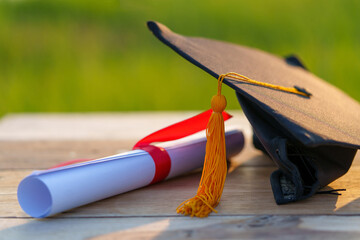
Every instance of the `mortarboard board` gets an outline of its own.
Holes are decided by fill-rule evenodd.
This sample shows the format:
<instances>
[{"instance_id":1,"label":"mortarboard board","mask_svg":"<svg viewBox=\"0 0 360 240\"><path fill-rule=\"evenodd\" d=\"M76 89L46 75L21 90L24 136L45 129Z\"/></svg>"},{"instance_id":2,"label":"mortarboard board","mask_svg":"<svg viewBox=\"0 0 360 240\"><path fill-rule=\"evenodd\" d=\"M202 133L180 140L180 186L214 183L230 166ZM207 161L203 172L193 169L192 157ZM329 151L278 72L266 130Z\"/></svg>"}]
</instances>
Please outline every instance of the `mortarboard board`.
<instances>
[{"instance_id":1,"label":"mortarboard board","mask_svg":"<svg viewBox=\"0 0 360 240\"><path fill-rule=\"evenodd\" d=\"M258 81L283 86L294 87L300 91L311 93L310 98L272 89L245 82L240 82L226 76L223 82L235 90L240 104L254 131L254 146L268 154L277 165L279 169L272 173L270 178L274 196L277 204L282 204L308 198L313 195L320 189L345 174L348 170L356 153L360 146L360 104L354 100L340 90L309 72L297 58L293 56L284 59L256 49L204 38L186 37L175 33L160 23L150 21L147 25L156 37L184 58L213 76L217 78L226 73L235 72Z\"/></svg>"}]
</instances>

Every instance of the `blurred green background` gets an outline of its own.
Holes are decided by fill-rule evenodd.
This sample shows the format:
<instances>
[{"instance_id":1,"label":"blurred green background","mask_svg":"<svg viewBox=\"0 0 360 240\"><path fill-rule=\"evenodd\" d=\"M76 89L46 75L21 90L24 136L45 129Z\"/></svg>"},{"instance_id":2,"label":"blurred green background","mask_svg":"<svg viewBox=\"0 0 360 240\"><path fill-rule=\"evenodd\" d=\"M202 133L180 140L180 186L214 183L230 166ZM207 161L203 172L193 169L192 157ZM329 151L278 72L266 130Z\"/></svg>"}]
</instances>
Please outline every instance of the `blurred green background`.
<instances>
[{"instance_id":1,"label":"blurred green background","mask_svg":"<svg viewBox=\"0 0 360 240\"><path fill-rule=\"evenodd\" d=\"M312 72L342 89L354 98L360 101L360 1L323 0L317 1L304 0L300 1L279 0L265 1L176 1L161 0L151 1L100 1L48 0L42 1L20 0L0 1L0 115L12 112L57 112L159 110L199 110L208 109L211 96L216 92L216 80L183 59L157 40L147 29L145 24L147 20L155 20L163 23L176 32L186 35L213 38L258 48L282 56L294 53L298 55ZM239 105L232 90L226 86L225 90L229 103L229 108L238 109Z\"/></svg>"}]
</instances>

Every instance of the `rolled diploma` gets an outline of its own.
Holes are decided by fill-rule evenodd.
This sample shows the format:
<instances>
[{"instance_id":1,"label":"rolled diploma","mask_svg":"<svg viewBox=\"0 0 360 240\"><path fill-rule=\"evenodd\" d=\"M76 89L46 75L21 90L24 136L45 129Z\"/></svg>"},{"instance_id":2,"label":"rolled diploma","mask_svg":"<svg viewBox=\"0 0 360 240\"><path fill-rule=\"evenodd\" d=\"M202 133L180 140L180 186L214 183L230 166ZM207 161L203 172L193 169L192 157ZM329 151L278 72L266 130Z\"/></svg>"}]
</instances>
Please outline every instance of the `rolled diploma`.
<instances>
[{"instance_id":1,"label":"rolled diploma","mask_svg":"<svg viewBox=\"0 0 360 240\"><path fill-rule=\"evenodd\" d=\"M93 202L145 186L150 184L155 174L155 166L154 161L150 155L145 150L134 150L128 152L94 160L53 169L36 171L22 180L18 187L18 200L21 207L26 213L35 218L42 218ZM171 159L171 166L169 174L166 179L168 179L201 167L203 164L205 154L206 138L201 138L170 146L164 147L168 153ZM232 130L225 133L228 159L241 151L244 145L244 137L240 130Z\"/></svg>"}]
</instances>

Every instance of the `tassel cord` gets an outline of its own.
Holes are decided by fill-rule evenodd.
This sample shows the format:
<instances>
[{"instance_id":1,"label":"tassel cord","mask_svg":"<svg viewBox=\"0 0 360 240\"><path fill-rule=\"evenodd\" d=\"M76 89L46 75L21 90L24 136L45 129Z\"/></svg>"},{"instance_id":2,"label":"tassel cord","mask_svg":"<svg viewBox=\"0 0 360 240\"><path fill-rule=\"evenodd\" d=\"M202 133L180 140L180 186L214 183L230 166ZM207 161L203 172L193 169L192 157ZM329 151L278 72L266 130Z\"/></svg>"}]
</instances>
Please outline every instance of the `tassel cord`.
<instances>
[{"instance_id":1,"label":"tassel cord","mask_svg":"<svg viewBox=\"0 0 360 240\"><path fill-rule=\"evenodd\" d=\"M304 89L297 87L286 87L278 85L272 84L251 79L243 75L234 72L230 72L225 74L220 74L218 83L220 86L218 86L218 95L219 93L219 88L221 93L221 86L223 81L225 77L227 77L237 81L245 82L256 85L281 91L295 94L306 97L311 97L309 96L313 95Z\"/></svg>"}]
</instances>

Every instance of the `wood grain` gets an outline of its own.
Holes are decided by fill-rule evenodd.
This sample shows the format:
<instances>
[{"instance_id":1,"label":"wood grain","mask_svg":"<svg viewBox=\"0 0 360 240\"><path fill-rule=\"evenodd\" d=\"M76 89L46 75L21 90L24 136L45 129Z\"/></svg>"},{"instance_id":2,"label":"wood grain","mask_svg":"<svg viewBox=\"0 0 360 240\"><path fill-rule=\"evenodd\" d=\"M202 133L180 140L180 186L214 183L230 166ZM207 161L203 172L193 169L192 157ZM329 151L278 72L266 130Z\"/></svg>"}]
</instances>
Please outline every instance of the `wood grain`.
<instances>
[{"instance_id":1,"label":"wood grain","mask_svg":"<svg viewBox=\"0 0 360 240\"><path fill-rule=\"evenodd\" d=\"M0 169L45 169L63 162L75 159L94 159L115 154L118 153L128 151L136 141L115 140L109 141L90 141L86 140L82 141L78 140L79 141L19 141L21 142L13 141L0 141Z\"/></svg>"},{"instance_id":2,"label":"wood grain","mask_svg":"<svg viewBox=\"0 0 360 240\"><path fill-rule=\"evenodd\" d=\"M0 219L0 240L19 239L33 239L42 240L65 239L69 240L82 239L90 239L94 240L103 239L107 240L114 239L151 239L164 240L191 239L296 239L358 239L360 232L360 217L356 216L280 216L262 215L260 216L237 216L215 217L204 219L191 219L184 217L166 217L136 218L132 217L128 218L85 218L65 219L61 218L41 220L21 219Z\"/></svg>"},{"instance_id":3,"label":"wood grain","mask_svg":"<svg viewBox=\"0 0 360 240\"><path fill-rule=\"evenodd\" d=\"M205 219L193 219L177 215L175 210L179 203L195 194L200 178L200 171L195 171L186 175L74 209L44 220L36 220L31 218L22 211L17 201L16 192L19 182L33 170L44 169L64 161L78 158L93 159L129 150L138 138L160 127L155 124L149 127L149 121L163 126L187 117L194 113L159 113L95 114L49 114L13 115L0 122L0 239L151 239L277 239L281 238L298 239L360 239L360 154L358 153L350 170L347 174L329 185L327 189L347 188L341 196L329 195L316 195L306 200L286 205L276 206L268 177L277 168L269 158L251 146L251 127L241 113L236 113L229 125L237 125L244 130L246 138L245 149L233 159L226 183L221 203L217 208L218 212ZM130 127L134 122L135 117L139 127L132 131ZM104 133L117 132L111 137L106 139Z\"/></svg>"},{"instance_id":4,"label":"wood grain","mask_svg":"<svg viewBox=\"0 0 360 240\"><path fill-rule=\"evenodd\" d=\"M270 214L327 214L360 215L360 190L358 182L360 182L360 166L353 167L348 174L332 183L327 188L332 189L345 188L348 190L340 196L330 195L316 195L306 200L290 204L280 206L275 204L273 197L269 180L269 175L276 169L273 167L262 167L246 166L244 167L239 167L229 174L226 182L221 203L217 208L219 214L211 214L220 216L233 215ZM173 179L147 187L110 198L65 212L59 216L63 217L108 216L176 216L175 210L179 203L193 196L196 192L198 183L200 179L200 172ZM3 204L0 207L0 217L26 217L18 205L16 197L16 187L21 179L31 172L28 171L18 170L16 171L1 171L0 176L2 180L0 184L0 200Z\"/></svg>"}]
</instances>

